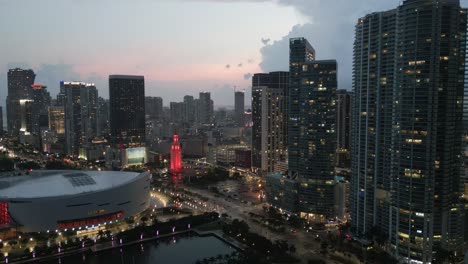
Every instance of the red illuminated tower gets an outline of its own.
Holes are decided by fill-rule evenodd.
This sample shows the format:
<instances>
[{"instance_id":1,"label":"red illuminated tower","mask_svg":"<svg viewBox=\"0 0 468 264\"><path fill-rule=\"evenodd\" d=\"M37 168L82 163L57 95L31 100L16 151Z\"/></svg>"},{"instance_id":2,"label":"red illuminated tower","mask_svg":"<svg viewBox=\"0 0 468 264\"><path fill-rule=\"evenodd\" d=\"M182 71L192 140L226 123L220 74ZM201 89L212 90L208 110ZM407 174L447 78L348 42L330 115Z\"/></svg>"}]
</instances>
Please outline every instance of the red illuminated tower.
<instances>
[{"instance_id":1,"label":"red illuminated tower","mask_svg":"<svg viewBox=\"0 0 468 264\"><path fill-rule=\"evenodd\" d=\"M0 202L0 225L10 224L10 219L8 211L8 203L4 202Z\"/></svg>"},{"instance_id":2,"label":"red illuminated tower","mask_svg":"<svg viewBox=\"0 0 468 264\"><path fill-rule=\"evenodd\" d=\"M176 132L173 136L173 142L171 146L170 157L170 171L173 172L180 172L182 168L181 151L178 134Z\"/></svg>"}]
</instances>

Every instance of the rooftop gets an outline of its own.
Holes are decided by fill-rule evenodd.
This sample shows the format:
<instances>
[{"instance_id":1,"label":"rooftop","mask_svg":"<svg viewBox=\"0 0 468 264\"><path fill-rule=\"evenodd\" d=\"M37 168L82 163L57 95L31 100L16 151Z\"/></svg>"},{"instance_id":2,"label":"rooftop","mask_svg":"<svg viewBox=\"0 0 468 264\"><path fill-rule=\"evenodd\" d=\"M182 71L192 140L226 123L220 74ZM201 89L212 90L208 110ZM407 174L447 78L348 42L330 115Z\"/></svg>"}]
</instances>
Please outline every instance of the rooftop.
<instances>
[{"instance_id":1,"label":"rooftop","mask_svg":"<svg viewBox=\"0 0 468 264\"><path fill-rule=\"evenodd\" d=\"M109 79L144 79L144 76L136 75L109 75Z\"/></svg>"},{"instance_id":2,"label":"rooftop","mask_svg":"<svg viewBox=\"0 0 468 264\"><path fill-rule=\"evenodd\" d=\"M128 183L143 177L147 173L140 173L116 171L65 171L39 170L25 176L9 176L0 178L0 200L17 199L25 199L74 195L78 194L94 192L112 188Z\"/></svg>"}]
</instances>

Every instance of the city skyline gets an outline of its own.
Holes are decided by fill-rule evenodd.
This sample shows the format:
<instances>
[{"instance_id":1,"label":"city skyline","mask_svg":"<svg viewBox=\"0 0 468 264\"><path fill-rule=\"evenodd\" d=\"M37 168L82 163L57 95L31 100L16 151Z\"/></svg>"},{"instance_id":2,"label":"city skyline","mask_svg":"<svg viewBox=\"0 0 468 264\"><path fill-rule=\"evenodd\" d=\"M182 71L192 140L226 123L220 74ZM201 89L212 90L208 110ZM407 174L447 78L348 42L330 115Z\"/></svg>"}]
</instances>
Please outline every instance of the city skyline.
<instances>
[{"instance_id":1,"label":"city skyline","mask_svg":"<svg viewBox=\"0 0 468 264\"><path fill-rule=\"evenodd\" d=\"M106 19L100 20L102 15L96 13L101 7L110 5L108 1L98 3L65 1L59 4L35 3L30 1L0 2L0 14L7 22L0 25L3 32L7 32L4 48L0 50L0 55L3 59L0 70L4 73L11 68L32 68L37 74L37 82L48 86L52 96L58 92L60 80L94 82L101 96L108 98L107 76L113 74L130 74L145 75L147 82L147 96L162 96L166 102L178 101L186 94L195 95L200 91L211 91L216 106L232 106L233 102L226 94L235 89L246 90L248 106L250 101L250 78L253 73L288 70L287 46L289 37L307 37L321 52L316 55L318 59L336 58L338 62L338 88L351 90L351 68L353 31L356 19L371 11L383 11L397 5L398 1L363 0L359 6L347 1L335 0L336 4L325 4L318 1L261 1L253 0L237 1L198 1L180 0L133 3L121 1L114 2L108 8L116 12L103 14ZM126 7L140 14L133 23L124 23L119 19ZM0 105L4 105L6 94L6 74L0 75ZM25 21L41 12L40 23L34 24L11 23L21 17ZM172 15L185 17L167 26L164 19ZM25 3L31 6L20 14L13 12ZM212 19L223 21L213 26ZM75 11L67 12L71 3ZM25 36L35 41L24 41ZM21 42L22 50L15 49ZM79 20L84 11L86 16ZM262 17L255 16L262 11ZM60 34L67 37L57 38ZM192 19L198 23L191 24ZM117 38L120 44L115 44ZM13 26L18 30L12 31ZM335 40L340 36L340 41Z\"/></svg>"}]
</instances>

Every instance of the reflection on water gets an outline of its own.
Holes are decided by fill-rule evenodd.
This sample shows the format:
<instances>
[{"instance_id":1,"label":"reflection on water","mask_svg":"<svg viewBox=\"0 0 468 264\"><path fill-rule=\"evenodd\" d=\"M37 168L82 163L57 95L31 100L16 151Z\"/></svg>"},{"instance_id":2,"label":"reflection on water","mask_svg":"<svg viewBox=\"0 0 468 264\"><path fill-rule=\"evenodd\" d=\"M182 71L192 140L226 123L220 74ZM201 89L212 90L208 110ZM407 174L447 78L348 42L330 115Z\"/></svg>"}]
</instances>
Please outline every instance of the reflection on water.
<instances>
[{"instance_id":1,"label":"reflection on water","mask_svg":"<svg viewBox=\"0 0 468 264\"><path fill-rule=\"evenodd\" d=\"M122 263L127 264L156 264L160 263L163 264L167 263L176 264L194 263L200 259L214 257L220 254L223 255L232 253L236 250L215 237L201 237L194 235L185 235L175 237L157 240L134 245L123 248L117 248L95 254L91 253L84 255L77 255L38 263L51 264L55 264L59 263L68 264L84 264L82 263L95 264L108 263L117 264Z\"/></svg>"},{"instance_id":2,"label":"reflection on water","mask_svg":"<svg viewBox=\"0 0 468 264\"><path fill-rule=\"evenodd\" d=\"M182 183L182 174L180 173L172 173L171 182L173 186L173 188L177 190Z\"/></svg>"}]
</instances>

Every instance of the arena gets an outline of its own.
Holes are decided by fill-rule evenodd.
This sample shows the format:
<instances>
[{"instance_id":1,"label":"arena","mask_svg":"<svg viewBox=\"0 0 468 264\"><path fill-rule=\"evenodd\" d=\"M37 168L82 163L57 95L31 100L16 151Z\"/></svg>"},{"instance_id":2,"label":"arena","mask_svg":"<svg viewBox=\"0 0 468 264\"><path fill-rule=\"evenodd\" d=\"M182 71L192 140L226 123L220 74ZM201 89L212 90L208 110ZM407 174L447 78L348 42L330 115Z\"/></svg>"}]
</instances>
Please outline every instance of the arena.
<instances>
[{"instance_id":1,"label":"arena","mask_svg":"<svg viewBox=\"0 0 468 264\"><path fill-rule=\"evenodd\" d=\"M124 219L137 214L148 208L150 196L150 173L140 173L113 171L45 171L37 171L26 176L0 177L0 228L7 228L13 227L24 232L32 232L64 230L80 230Z\"/></svg>"}]
</instances>

